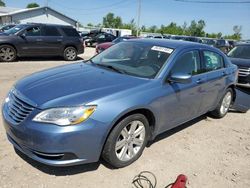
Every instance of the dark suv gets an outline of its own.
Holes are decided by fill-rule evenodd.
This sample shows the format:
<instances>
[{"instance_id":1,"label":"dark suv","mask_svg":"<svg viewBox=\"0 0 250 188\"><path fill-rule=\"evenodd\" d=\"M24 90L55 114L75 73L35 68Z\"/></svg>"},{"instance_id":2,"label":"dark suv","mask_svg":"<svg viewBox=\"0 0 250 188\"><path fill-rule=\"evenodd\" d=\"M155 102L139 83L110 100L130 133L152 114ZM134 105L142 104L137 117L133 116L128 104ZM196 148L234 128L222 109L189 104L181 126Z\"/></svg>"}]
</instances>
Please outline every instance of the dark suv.
<instances>
[{"instance_id":1,"label":"dark suv","mask_svg":"<svg viewBox=\"0 0 250 188\"><path fill-rule=\"evenodd\" d=\"M239 86L250 88L250 44L248 43L239 44L234 47L228 54L232 63L238 66L239 70L238 85Z\"/></svg>"},{"instance_id":2,"label":"dark suv","mask_svg":"<svg viewBox=\"0 0 250 188\"><path fill-rule=\"evenodd\" d=\"M14 61L17 57L38 56L63 56L65 60L71 61L76 59L78 54L83 53L84 51L83 43L80 36L77 31L73 27L69 26L58 25L46 24L21 24L12 28L4 33L4 35L0 36L0 61L9 62Z\"/></svg>"}]
</instances>

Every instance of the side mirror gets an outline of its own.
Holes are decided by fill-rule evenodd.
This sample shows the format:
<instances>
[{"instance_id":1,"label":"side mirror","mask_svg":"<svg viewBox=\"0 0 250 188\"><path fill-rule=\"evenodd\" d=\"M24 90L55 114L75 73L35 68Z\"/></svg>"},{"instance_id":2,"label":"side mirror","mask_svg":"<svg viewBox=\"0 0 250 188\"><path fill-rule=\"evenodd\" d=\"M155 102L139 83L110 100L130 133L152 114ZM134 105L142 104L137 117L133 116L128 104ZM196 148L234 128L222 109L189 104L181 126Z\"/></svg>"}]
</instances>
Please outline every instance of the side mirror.
<instances>
[{"instance_id":1,"label":"side mirror","mask_svg":"<svg viewBox=\"0 0 250 188\"><path fill-rule=\"evenodd\" d=\"M172 74L169 79L170 82L176 83L180 83L184 84L191 83L192 79L192 76L188 74L180 73L174 73L176 74Z\"/></svg>"}]
</instances>

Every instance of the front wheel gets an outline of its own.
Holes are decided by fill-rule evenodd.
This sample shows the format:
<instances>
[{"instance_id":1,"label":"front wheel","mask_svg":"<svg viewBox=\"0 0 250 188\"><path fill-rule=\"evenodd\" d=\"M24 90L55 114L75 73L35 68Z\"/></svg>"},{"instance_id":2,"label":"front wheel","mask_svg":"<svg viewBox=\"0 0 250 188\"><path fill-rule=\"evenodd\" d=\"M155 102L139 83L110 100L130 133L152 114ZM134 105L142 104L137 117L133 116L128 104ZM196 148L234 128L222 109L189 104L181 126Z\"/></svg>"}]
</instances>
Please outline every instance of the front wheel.
<instances>
[{"instance_id":1,"label":"front wheel","mask_svg":"<svg viewBox=\"0 0 250 188\"><path fill-rule=\"evenodd\" d=\"M129 165L138 159L141 155L147 143L149 135L149 124L145 116L141 114L134 114L125 118L119 122L111 132L105 144L102 155L103 159L105 160L114 167L119 168L124 167Z\"/></svg>"},{"instance_id":2,"label":"front wheel","mask_svg":"<svg viewBox=\"0 0 250 188\"><path fill-rule=\"evenodd\" d=\"M15 60L17 56L17 54L15 48L9 45L1 45L0 48L0 61L3 62L11 62Z\"/></svg>"},{"instance_id":3,"label":"front wheel","mask_svg":"<svg viewBox=\"0 0 250 188\"><path fill-rule=\"evenodd\" d=\"M64 59L67 61L72 61L76 60L77 56L77 52L76 48L72 47L68 47L66 48L65 48L64 52L63 56L64 54Z\"/></svg>"},{"instance_id":4,"label":"front wheel","mask_svg":"<svg viewBox=\"0 0 250 188\"><path fill-rule=\"evenodd\" d=\"M233 96L233 92L231 88L228 88L225 93L215 110L211 112L211 115L215 117L216 118L221 118L225 116L229 110L230 107L232 102Z\"/></svg>"}]
</instances>

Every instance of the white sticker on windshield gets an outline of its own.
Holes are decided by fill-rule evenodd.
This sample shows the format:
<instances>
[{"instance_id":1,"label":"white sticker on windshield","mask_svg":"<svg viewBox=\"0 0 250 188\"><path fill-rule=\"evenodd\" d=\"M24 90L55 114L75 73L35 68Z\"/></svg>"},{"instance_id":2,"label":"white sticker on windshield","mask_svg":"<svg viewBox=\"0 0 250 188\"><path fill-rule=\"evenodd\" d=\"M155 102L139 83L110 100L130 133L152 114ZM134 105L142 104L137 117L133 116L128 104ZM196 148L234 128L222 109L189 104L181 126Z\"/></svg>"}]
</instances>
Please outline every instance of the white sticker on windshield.
<instances>
[{"instance_id":1,"label":"white sticker on windshield","mask_svg":"<svg viewBox=\"0 0 250 188\"><path fill-rule=\"evenodd\" d=\"M150 49L153 50L162 52L169 53L169 54L173 52L173 49L164 47L156 46L154 46Z\"/></svg>"}]
</instances>

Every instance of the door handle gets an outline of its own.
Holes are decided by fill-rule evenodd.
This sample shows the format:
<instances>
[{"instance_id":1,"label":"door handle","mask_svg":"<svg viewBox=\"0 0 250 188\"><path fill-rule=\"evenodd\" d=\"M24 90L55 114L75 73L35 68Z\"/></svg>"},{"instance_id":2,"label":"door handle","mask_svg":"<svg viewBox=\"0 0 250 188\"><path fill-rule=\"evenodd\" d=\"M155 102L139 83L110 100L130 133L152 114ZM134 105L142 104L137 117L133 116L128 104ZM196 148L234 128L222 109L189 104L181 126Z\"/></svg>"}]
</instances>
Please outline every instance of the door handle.
<instances>
[{"instance_id":1,"label":"door handle","mask_svg":"<svg viewBox=\"0 0 250 188\"><path fill-rule=\"evenodd\" d=\"M228 74L226 72L222 72L223 77L224 76Z\"/></svg>"},{"instance_id":2,"label":"door handle","mask_svg":"<svg viewBox=\"0 0 250 188\"><path fill-rule=\"evenodd\" d=\"M225 73L227 72L222 72L221 75L221 77L223 77L229 74Z\"/></svg>"},{"instance_id":3,"label":"door handle","mask_svg":"<svg viewBox=\"0 0 250 188\"><path fill-rule=\"evenodd\" d=\"M57 39L57 42L62 42L62 39Z\"/></svg>"},{"instance_id":4,"label":"door handle","mask_svg":"<svg viewBox=\"0 0 250 188\"><path fill-rule=\"evenodd\" d=\"M201 84L205 81L203 79L199 79L197 80L196 81L197 84Z\"/></svg>"},{"instance_id":5,"label":"door handle","mask_svg":"<svg viewBox=\"0 0 250 188\"><path fill-rule=\"evenodd\" d=\"M37 42L39 42L43 41L43 39L36 39Z\"/></svg>"}]
</instances>

